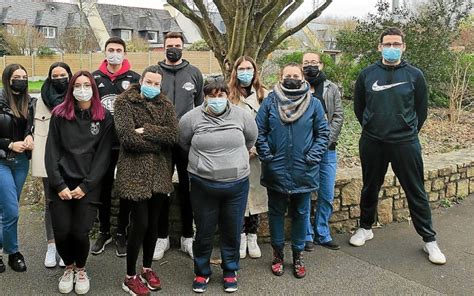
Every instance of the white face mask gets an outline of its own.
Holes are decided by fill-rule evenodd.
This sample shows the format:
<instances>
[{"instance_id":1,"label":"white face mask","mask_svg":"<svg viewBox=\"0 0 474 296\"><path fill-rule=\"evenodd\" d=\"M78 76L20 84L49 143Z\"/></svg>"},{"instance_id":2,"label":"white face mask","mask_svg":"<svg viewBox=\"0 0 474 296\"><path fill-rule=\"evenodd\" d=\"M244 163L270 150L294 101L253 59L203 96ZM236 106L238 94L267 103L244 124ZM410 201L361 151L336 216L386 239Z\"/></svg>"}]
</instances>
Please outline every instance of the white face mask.
<instances>
[{"instance_id":1,"label":"white face mask","mask_svg":"<svg viewBox=\"0 0 474 296\"><path fill-rule=\"evenodd\" d=\"M74 88L73 93L73 95L77 101L88 101L92 98L93 92L91 87L81 87L79 88Z\"/></svg>"},{"instance_id":2,"label":"white face mask","mask_svg":"<svg viewBox=\"0 0 474 296\"><path fill-rule=\"evenodd\" d=\"M117 53L107 53L107 55L106 57L109 64L113 65L117 65L122 64L124 58L123 54Z\"/></svg>"}]
</instances>

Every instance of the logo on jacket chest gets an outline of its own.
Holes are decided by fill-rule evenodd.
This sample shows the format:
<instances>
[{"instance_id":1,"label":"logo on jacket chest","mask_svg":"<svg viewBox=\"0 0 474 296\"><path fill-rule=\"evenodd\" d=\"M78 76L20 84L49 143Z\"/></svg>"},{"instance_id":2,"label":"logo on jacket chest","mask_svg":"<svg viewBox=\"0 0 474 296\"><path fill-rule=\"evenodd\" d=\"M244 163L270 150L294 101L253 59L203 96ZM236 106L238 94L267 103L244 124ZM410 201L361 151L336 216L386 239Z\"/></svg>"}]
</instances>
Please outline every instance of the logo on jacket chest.
<instances>
[{"instance_id":1,"label":"logo on jacket chest","mask_svg":"<svg viewBox=\"0 0 474 296\"><path fill-rule=\"evenodd\" d=\"M91 122L90 130L91 134L95 136L99 134L100 130L100 122Z\"/></svg>"},{"instance_id":2,"label":"logo on jacket chest","mask_svg":"<svg viewBox=\"0 0 474 296\"><path fill-rule=\"evenodd\" d=\"M113 116L114 112L114 103L117 96L116 94L110 94L112 95L107 95L102 97L101 102L105 109L106 108Z\"/></svg>"},{"instance_id":3,"label":"logo on jacket chest","mask_svg":"<svg viewBox=\"0 0 474 296\"><path fill-rule=\"evenodd\" d=\"M187 82L181 87L187 91L191 91L195 89L195 85L194 84L190 82Z\"/></svg>"},{"instance_id":4,"label":"logo on jacket chest","mask_svg":"<svg viewBox=\"0 0 474 296\"><path fill-rule=\"evenodd\" d=\"M385 90L401 85L408 83L407 81L403 82L396 83L384 85L379 85L377 79L372 86L372 90L375 91L381 91Z\"/></svg>"}]
</instances>

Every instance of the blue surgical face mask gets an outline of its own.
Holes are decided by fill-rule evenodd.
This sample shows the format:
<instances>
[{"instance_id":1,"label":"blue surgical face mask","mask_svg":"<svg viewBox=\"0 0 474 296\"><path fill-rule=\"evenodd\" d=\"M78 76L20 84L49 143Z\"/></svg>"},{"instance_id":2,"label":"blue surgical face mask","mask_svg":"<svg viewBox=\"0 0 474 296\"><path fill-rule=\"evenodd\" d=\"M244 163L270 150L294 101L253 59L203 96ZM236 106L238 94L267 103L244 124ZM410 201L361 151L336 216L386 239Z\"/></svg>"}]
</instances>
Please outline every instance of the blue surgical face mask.
<instances>
[{"instance_id":1,"label":"blue surgical face mask","mask_svg":"<svg viewBox=\"0 0 474 296\"><path fill-rule=\"evenodd\" d=\"M245 70L237 70L237 77L240 83L244 86L249 86L251 83L254 76L254 72L252 69L251 71Z\"/></svg>"},{"instance_id":2,"label":"blue surgical face mask","mask_svg":"<svg viewBox=\"0 0 474 296\"><path fill-rule=\"evenodd\" d=\"M141 87L141 92L143 96L149 100L151 100L160 95L161 89L158 87L154 87L142 84Z\"/></svg>"},{"instance_id":3,"label":"blue surgical face mask","mask_svg":"<svg viewBox=\"0 0 474 296\"><path fill-rule=\"evenodd\" d=\"M401 48L396 48L391 47L387 48L383 48L382 51L382 55L385 61L389 62L390 63L394 63L398 62L401 58L402 54L402 52Z\"/></svg>"},{"instance_id":4,"label":"blue surgical face mask","mask_svg":"<svg viewBox=\"0 0 474 296\"><path fill-rule=\"evenodd\" d=\"M227 98L225 97L218 97L216 98L208 98L207 101L207 105L210 110L215 114L221 114L225 109L227 105Z\"/></svg>"}]
</instances>

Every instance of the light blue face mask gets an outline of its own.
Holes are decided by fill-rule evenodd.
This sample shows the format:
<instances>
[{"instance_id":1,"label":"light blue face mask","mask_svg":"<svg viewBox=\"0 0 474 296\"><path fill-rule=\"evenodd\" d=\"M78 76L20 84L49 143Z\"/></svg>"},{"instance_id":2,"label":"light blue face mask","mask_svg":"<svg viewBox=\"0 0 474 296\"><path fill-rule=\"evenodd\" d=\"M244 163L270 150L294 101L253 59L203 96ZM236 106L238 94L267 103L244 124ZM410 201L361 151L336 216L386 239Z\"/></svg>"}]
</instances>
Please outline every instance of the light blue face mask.
<instances>
[{"instance_id":1,"label":"light blue face mask","mask_svg":"<svg viewBox=\"0 0 474 296\"><path fill-rule=\"evenodd\" d=\"M221 114L225 109L227 105L227 98L224 98L218 97L216 98L208 98L207 101L207 105L210 110L215 114Z\"/></svg>"},{"instance_id":2,"label":"light blue face mask","mask_svg":"<svg viewBox=\"0 0 474 296\"><path fill-rule=\"evenodd\" d=\"M247 70L237 70L237 77L240 83L244 86L249 86L251 83L253 79L254 75L254 71L252 69L251 71Z\"/></svg>"},{"instance_id":3,"label":"light blue face mask","mask_svg":"<svg viewBox=\"0 0 474 296\"><path fill-rule=\"evenodd\" d=\"M394 63L398 62L401 58L402 54L402 52L401 48L396 48L391 47L387 48L383 48L382 51L382 55L385 61L389 62L390 63Z\"/></svg>"},{"instance_id":4,"label":"light blue face mask","mask_svg":"<svg viewBox=\"0 0 474 296\"><path fill-rule=\"evenodd\" d=\"M140 90L141 88L141 94L142 92L143 96L149 100L152 100L159 95L160 95L161 91L162 90L158 87L154 87L142 84Z\"/></svg>"}]
</instances>

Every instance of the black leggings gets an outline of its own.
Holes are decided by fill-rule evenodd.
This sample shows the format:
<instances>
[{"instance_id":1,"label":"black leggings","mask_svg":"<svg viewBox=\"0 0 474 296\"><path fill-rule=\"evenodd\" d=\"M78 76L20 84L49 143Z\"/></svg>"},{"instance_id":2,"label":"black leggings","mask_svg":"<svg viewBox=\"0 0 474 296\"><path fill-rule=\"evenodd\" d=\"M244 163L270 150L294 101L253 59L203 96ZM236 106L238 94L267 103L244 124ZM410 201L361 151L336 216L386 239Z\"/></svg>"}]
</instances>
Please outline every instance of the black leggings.
<instances>
[{"instance_id":1,"label":"black leggings","mask_svg":"<svg viewBox=\"0 0 474 296\"><path fill-rule=\"evenodd\" d=\"M67 266L75 264L77 268L81 268L85 267L90 247L89 237L89 233L92 227L97 214L97 206L89 202L89 200L98 200L101 189L90 192L80 200L62 200L58 198L55 188L50 188L51 195L49 207L56 246L59 254Z\"/></svg>"},{"instance_id":2,"label":"black leggings","mask_svg":"<svg viewBox=\"0 0 474 296\"><path fill-rule=\"evenodd\" d=\"M128 234L127 253L127 275L132 276L136 275L136 265L138 258L140 247L143 246L143 267L147 268L151 268L154 250L158 235L158 226L160 209L163 201L167 196L163 194L155 194L151 199L140 201L130 201L131 206L130 225Z\"/></svg>"},{"instance_id":3,"label":"black leggings","mask_svg":"<svg viewBox=\"0 0 474 296\"><path fill-rule=\"evenodd\" d=\"M249 217L244 217L244 223L242 231L242 233L251 234L257 234L258 230L259 222L259 214L255 214L251 215L247 216Z\"/></svg>"}]
</instances>

